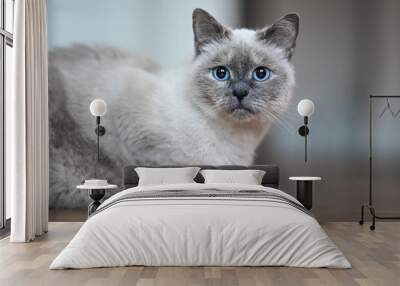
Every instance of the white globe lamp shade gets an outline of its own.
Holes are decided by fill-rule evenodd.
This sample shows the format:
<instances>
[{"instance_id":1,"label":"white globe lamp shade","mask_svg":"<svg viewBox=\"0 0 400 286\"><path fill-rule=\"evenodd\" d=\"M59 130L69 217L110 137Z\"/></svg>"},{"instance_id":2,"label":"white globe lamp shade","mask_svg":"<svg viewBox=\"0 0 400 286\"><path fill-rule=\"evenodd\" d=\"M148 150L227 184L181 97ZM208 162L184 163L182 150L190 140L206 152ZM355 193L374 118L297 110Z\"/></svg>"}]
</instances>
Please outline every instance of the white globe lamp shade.
<instances>
[{"instance_id":1,"label":"white globe lamp shade","mask_svg":"<svg viewBox=\"0 0 400 286\"><path fill-rule=\"evenodd\" d=\"M91 102L90 107L90 111L93 116L103 116L106 114L107 110L107 105L105 101L101 99L95 99Z\"/></svg>"},{"instance_id":2,"label":"white globe lamp shade","mask_svg":"<svg viewBox=\"0 0 400 286\"><path fill-rule=\"evenodd\" d=\"M308 117L312 115L314 113L315 107L313 101L312 101L308 99L302 99L298 104L297 109L299 114L304 117Z\"/></svg>"}]
</instances>

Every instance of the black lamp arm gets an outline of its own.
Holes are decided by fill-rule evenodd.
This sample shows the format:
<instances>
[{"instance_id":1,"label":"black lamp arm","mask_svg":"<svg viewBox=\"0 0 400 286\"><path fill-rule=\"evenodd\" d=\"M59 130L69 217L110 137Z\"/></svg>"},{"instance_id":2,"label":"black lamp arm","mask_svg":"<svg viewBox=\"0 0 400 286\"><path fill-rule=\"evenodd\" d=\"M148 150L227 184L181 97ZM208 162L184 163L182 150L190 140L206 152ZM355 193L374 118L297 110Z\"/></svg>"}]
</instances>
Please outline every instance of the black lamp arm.
<instances>
[{"instance_id":1,"label":"black lamp arm","mask_svg":"<svg viewBox=\"0 0 400 286\"><path fill-rule=\"evenodd\" d=\"M97 136L97 160L95 168L95 177L97 177L97 165L99 164L100 158L100 136L102 136L105 134L106 130L104 126L100 125L101 119L100 121L100 116L96 116L96 123L97 127L95 129L95 133Z\"/></svg>"},{"instance_id":2,"label":"black lamp arm","mask_svg":"<svg viewBox=\"0 0 400 286\"><path fill-rule=\"evenodd\" d=\"M309 121L307 116L305 116L304 119L304 125L299 128L298 132L300 136L304 137L308 135L309 133L308 122Z\"/></svg>"},{"instance_id":3,"label":"black lamp arm","mask_svg":"<svg viewBox=\"0 0 400 286\"><path fill-rule=\"evenodd\" d=\"M298 132L300 136L304 137L305 141L305 161L306 163L308 158L307 149L308 149L307 147L308 141L307 143L307 138L309 134L309 130L308 125L307 127L309 121L308 116L304 116L304 125L299 128Z\"/></svg>"}]
</instances>

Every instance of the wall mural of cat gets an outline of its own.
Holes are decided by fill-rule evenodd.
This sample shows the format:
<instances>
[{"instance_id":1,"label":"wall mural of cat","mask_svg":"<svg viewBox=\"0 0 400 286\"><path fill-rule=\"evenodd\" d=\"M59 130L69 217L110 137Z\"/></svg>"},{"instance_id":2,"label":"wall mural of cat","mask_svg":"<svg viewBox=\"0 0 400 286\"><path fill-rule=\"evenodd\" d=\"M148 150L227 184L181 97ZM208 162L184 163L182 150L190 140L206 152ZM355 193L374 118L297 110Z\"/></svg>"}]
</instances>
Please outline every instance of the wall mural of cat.
<instances>
[{"instance_id":1,"label":"wall mural of cat","mask_svg":"<svg viewBox=\"0 0 400 286\"><path fill-rule=\"evenodd\" d=\"M95 118L89 113L89 103L96 98L104 99L108 105L108 111L102 122L108 132L101 139L102 159L98 171L102 176L117 184L121 183L122 167L128 164L154 165L177 164L235 164L248 165L253 162L256 148L263 139L274 120L282 115L287 108L295 81L294 70L291 61L298 33L299 19L298 14L288 14L270 26L260 30L232 29L224 26L203 10L195 9L193 13L193 24L195 55L191 63L174 68L163 68L149 60L133 56L126 52L110 46L77 44L66 47L52 49L49 53L50 160L50 207L83 207L87 205L87 194L74 188L85 177L93 177L96 152Z\"/></svg>"}]
</instances>

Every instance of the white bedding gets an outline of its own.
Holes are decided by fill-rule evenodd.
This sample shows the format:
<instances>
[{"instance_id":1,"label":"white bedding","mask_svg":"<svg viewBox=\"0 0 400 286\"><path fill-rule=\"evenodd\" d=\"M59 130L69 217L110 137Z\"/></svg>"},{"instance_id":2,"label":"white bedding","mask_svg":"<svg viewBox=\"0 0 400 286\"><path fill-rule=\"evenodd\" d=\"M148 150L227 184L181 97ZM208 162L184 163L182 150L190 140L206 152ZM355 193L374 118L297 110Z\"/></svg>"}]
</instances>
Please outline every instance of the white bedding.
<instances>
[{"instance_id":1,"label":"white bedding","mask_svg":"<svg viewBox=\"0 0 400 286\"><path fill-rule=\"evenodd\" d=\"M124 201L114 204L112 202L132 192L174 190L204 190L204 188L216 188L220 190L262 190L282 196L298 203L293 197L275 189L252 185L224 184L194 184L187 184L156 186L145 186L128 189L113 196L104 202L99 209L105 208L87 220L69 244L56 258L49 269L106 267L134 265L157 266L202 266L206 265L223 266L283 266L349 268L350 264L313 217L288 204L254 198L187 198L156 198L141 200Z\"/></svg>"}]
</instances>

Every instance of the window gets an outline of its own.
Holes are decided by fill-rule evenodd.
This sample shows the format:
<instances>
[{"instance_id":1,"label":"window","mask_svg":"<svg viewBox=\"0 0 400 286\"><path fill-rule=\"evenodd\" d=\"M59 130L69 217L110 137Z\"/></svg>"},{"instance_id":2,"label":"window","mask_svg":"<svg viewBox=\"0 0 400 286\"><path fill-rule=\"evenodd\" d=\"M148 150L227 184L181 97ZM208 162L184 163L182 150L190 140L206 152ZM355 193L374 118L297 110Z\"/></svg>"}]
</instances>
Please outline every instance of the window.
<instances>
[{"instance_id":1,"label":"window","mask_svg":"<svg viewBox=\"0 0 400 286\"><path fill-rule=\"evenodd\" d=\"M4 228L6 224L6 220L11 217L10 208L10 196L5 187L5 173L4 162L5 152L4 148L5 144L5 100L7 96L11 91L11 80L12 58L13 37L14 5L14 0L0 0L0 61L1 65L0 72L0 228Z\"/></svg>"}]
</instances>

